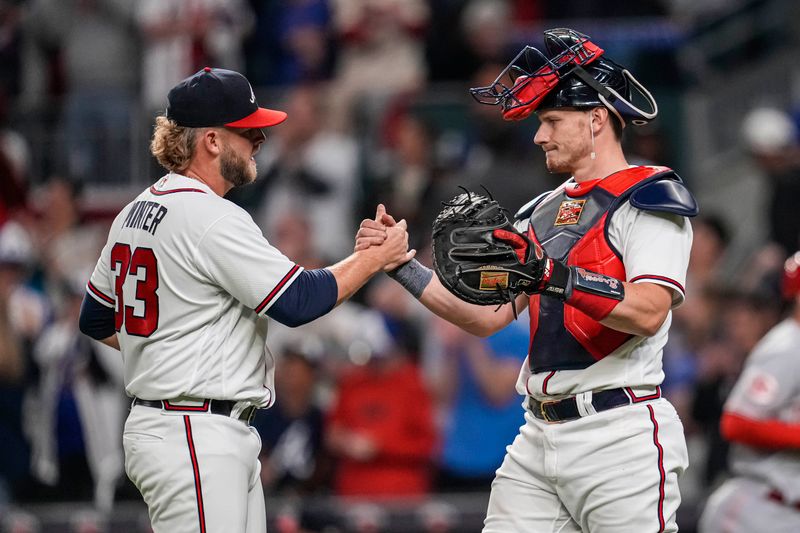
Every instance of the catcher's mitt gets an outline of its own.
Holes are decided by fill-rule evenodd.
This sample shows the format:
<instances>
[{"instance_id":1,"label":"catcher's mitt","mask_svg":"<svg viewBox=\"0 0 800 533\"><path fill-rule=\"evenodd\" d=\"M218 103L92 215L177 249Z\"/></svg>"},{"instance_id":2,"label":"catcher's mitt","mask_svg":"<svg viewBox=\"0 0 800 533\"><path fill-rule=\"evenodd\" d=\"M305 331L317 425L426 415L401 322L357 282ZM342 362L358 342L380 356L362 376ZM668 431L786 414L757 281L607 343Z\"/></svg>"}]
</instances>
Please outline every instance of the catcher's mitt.
<instances>
[{"instance_id":1,"label":"catcher's mitt","mask_svg":"<svg viewBox=\"0 0 800 533\"><path fill-rule=\"evenodd\" d=\"M524 291L533 292L542 280L541 262L535 261L522 263L515 248L508 243L493 237L494 230L505 230L529 243L528 239L514 228L505 211L494 199L466 190L447 203L433 223L432 245L434 270L442 284L451 292L464 301L480 305L498 305L513 301L516 295Z\"/></svg>"}]
</instances>

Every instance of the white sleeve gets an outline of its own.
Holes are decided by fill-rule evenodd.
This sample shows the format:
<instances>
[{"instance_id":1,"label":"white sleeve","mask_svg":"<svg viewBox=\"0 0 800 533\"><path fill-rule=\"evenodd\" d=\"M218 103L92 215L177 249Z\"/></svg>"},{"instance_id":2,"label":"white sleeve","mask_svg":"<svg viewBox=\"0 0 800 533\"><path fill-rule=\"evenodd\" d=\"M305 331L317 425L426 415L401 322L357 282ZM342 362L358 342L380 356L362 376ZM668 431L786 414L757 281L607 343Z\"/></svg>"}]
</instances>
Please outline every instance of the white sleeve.
<instances>
[{"instance_id":1,"label":"white sleeve","mask_svg":"<svg viewBox=\"0 0 800 533\"><path fill-rule=\"evenodd\" d=\"M692 241L692 229L688 218L674 214L645 211L636 208L627 203L613 213L608 232L610 242L621 254L628 282L647 282L665 286L673 290L673 308L681 304L685 297L685 282Z\"/></svg>"},{"instance_id":2,"label":"white sleeve","mask_svg":"<svg viewBox=\"0 0 800 533\"><path fill-rule=\"evenodd\" d=\"M249 215L242 211L227 214L212 224L198 244L196 262L201 272L244 305L263 315L304 269L290 260L267 241Z\"/></svg>"}]
</instances>

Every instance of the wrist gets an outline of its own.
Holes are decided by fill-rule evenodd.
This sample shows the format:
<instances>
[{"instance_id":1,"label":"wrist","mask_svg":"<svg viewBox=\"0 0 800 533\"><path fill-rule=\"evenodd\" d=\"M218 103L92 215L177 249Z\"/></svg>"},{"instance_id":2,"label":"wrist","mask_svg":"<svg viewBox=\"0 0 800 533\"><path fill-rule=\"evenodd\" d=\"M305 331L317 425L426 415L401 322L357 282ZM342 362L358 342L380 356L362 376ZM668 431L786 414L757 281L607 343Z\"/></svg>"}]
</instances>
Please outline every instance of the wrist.
<instances>
[{"instance_id":1,"label":"wrist","mask_svg":"<svg viewBox=\"0 0 800 533\"><path fill-rule=\"evenodd\" d=\"M356 252L356 254L362 257L370 276L376 274L382 271L386 263L384 259L380 253L376 253L377 247L373 247Z\"/></svg>"},{"instance_id":2,"label":"wrist","mask_svg":"<svg viewBox=\"0 0 800 533\"><path fill-rule=\"evenodd\" d=\"M415 258L386 273L402 286L416 298L420 298L424 290L430 282L434 272L420 263Z\"/></svg>"},{"instance_id":3,"label":"wrist","mask_svg":"<svg viewBox=\"0 0 800 533\"><path fill-rule=\"evenodd\" d=\"M568 267L570 273L568 293L565 303L577 309L597 321L601 321L610 314L613 310L624 298L624 285L622 281L616 278L595 272L579 267Z\"/></svg>"},{"instance_id":4,"label":"wrist","mask_svg":"<svg viewBox=\"0 0 800 533\"><path fill-rule=\"evenodd\" d=\"M551 297L564 301L568 300L572 295L572 287L570 282L572 275L571 269L559 261L550 258L546 258L543 265L542 281L539 288L540 292Z\"/></svg>"}]
</instances>

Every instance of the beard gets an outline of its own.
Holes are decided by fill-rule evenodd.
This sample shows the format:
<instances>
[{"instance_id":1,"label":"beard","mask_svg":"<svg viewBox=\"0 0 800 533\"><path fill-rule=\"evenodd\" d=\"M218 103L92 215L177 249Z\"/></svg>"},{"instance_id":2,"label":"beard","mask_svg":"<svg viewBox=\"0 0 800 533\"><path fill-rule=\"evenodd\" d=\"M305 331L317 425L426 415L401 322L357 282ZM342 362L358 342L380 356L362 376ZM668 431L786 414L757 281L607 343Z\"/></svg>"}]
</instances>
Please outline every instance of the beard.
<instances>
[{"instance_id":1,"label":"beard","mask_svg":"<svg viewBox=\"0 0 800 533\"><path fill-rule=\"evenodd\" d=\"M572 174L578 166L580 161L588 156L591 151L591 144L587 142L578 142L563 145L558 149L556 154L550 155L546 155L546 167L549 172L555 174Z\"/></svg>"},{"instance_id":2,"label":"beard","mask_svg":"<svg viewBox=\"0 0 800 533\"><path fill-rule=\"evenodd\" d=\"M227 145L225 145L220 156L220 173L224 179L230 183L235 187L242 186L253 182L256 178L256 169L250 164L250 160L239 155Z\"/></svg>"}]
</instances>

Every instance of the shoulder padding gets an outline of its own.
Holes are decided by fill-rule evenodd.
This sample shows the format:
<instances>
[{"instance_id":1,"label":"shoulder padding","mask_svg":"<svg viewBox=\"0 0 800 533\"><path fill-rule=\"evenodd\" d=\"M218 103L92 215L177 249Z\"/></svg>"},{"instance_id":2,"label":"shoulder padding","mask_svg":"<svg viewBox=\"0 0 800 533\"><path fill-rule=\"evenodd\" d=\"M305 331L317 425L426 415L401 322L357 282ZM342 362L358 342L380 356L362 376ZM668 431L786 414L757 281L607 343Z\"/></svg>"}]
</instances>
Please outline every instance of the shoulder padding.
<instances>
[{"instance_id":1,"label":"shoulder padding","mask_svg":"<svg viewBox=\"0 0 800 533\"><path fill-rule=\"evenodd\" d=\"M671 213L694 218L699 212L699 207L691 192L684 186L682 182L671 179L665 179L652 182L640 187L630 195L630 204L641 210Z\"/></svg>"},{"instance_id":2,"label":"shoulder padding","mask_svg":"<svg viewBox=\"0 0 800 533\"><path fill-rule=\"evenodd\" d=\"M554 191L547 191L542 193L524 205L518 210L514 216L514 220L521 220L528 219L537 205L549 195Z\"/></svg>"}]
</instances>

